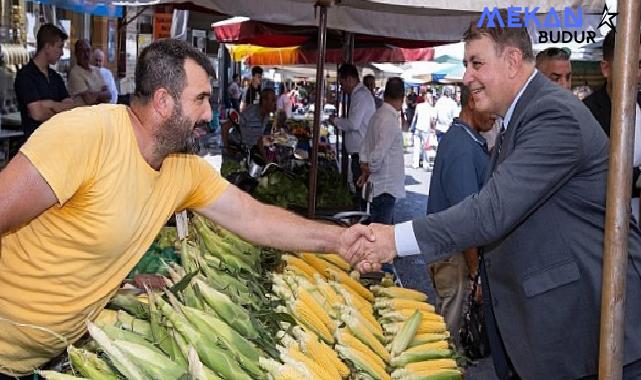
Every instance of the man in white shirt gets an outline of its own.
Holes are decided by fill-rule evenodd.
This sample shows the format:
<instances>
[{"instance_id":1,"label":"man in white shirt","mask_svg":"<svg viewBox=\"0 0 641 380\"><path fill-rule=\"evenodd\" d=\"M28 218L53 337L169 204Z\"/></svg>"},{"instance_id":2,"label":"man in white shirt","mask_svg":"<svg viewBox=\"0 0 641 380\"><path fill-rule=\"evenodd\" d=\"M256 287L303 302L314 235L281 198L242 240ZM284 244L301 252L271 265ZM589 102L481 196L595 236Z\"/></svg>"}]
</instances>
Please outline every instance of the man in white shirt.
<instances>
[{"instance_id":1,"label":"man in white shirt","mask_svg":"<svg viewBox=\"0 0 641 380\"><path fill-rule=\"evenodd\" d=\"M417 104L412 125L414 132L413 158L412 165L413 168L419 168L422 159L425 168L428 168L426 151L424 149L424 145L434 127L436 119L436 112L432 102L431 94L427 93L426 96L425 101Z\"/></svg>"},{"instance_id":2,"label":"man in white shirt","mask_svg":"<svg viewBox=\"0 0 641 380\"><path fill-rule=\"evenodd\" d=\"M93 55L94 61L95 66L99 68L102 77L104 82L107 86L111 96L109 103L116 104L118 97L118 91L116 87L115 81L111 71L105 67L105 56L104 52L100 49L96 48Z\"/></svg>"},{"instance_id":3,"label":"man in white shirt","mask_svg":"<svg viewBox=\"0 0 641 380\"><path fill-rule=\"evenodd\" d=\"M451 97L451 90L446 88L443 92L442 96L438 99L435 105L436 117L436 124L435 128L438 141L439 141L449 128L453 120L458 114L458 106L455 101Z\"/></svg>"},{"instance_id":4,"label":"man in white shirt","mask_svg":"<svg viewBox=\"0 0 641 380\"><path fill-rule=\"evenodd\" d=\"M77 63L71 70L69 74L68 81L69 92L72 97L77 99L86 105L91 105L103 103L108 103L111 99L111 94L103 79L98 67L90 65L91 57L91 47L88 40L84 39L79 39L75 45L75 54Z\"/></svg>"},{"instance_id":5,"label":"man in white shirt","mask_svg":"<svg viewBox=\"0 0 641 380\"><path fill-rule=\"evenodd\" d=\"M239 110L240 108L240 101L242 93L240 86L240 77L238 73L234 74L233 73L232 82L227 89L232 109Z\"/></svg>"},{"instance_id":6,"label":"man in white shirt","mask_svg":"<svg viewBox=\"0 0 641 380\"><path fill-rule=\"evenodd\" d=\"M402 108L404 97L404 82L400 77L388 78L384 94L384 102L371 118L368 131L360 151L363 172L359 180L360 185L369 180L372 184L373 189L370 195L371 206L370 210L371 222L386 224L394 224L394 210L396 199L405 197L404 155L400 112Z\"/></svg>"},{"instance_id":7,"label":"man in white shirt","mask_svg":"<svg viewBox=\"0 0 641 380\"><path fill-rule=\"evenodd\" d=\"M338 71L338 76L342 91L350 95L350 104L347 118L338 119L331 115L329 121L339 129L345 132L345 144L347 151L351 158L352 179L357 189L360 187L357 182L361 174L359 155L359 151L363 140L367 132L369 122L375 111L375 104L374 99L370 91L360 82L358 72L355 66L350 64L342 64Z\"/></svg>"}]
</instances>

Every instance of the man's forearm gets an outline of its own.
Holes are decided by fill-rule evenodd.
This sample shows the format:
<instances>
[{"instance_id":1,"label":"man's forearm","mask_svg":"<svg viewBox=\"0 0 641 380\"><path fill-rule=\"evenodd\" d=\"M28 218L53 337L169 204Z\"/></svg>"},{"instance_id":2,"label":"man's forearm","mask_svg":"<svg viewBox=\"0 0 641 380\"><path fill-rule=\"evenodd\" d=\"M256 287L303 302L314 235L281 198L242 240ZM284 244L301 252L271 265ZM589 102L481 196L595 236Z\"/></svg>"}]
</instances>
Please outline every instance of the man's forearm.
<instances>
[{"instance_id":1,"label":"man's forearm","mask_svg":"<svg viewBox=\"0 0 641 380\"><path fill-rule=\"evenodd\" d=\"M261 203L256 216L249 223L245 238L258 244L275 247L280 249L293 251L308 250L315 252L338 252L340 244L340 238L343 228L336 226L310 221L283 209Z\"/></svg>"}]
</instances>

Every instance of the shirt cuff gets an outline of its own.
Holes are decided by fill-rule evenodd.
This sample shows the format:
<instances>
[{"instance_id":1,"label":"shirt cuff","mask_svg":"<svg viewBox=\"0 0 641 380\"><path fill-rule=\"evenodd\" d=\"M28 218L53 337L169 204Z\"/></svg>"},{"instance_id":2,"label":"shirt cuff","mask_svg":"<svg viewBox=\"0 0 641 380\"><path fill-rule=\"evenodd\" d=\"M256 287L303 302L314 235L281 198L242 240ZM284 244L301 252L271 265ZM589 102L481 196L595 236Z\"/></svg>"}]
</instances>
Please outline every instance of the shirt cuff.
<instances>
[{"instance_id":1,"label":"shirt cuff","mask_svg":"<svg viewBox=\"0 0 641 380\"><path fill-rule=\"evenodd\" d=\"M403 223L395 225L395 242L397 254L398 257L401 257L420 254L420 249L414 233L413 225L413 221L408 221Z\"/></svg>"}]
</instances>

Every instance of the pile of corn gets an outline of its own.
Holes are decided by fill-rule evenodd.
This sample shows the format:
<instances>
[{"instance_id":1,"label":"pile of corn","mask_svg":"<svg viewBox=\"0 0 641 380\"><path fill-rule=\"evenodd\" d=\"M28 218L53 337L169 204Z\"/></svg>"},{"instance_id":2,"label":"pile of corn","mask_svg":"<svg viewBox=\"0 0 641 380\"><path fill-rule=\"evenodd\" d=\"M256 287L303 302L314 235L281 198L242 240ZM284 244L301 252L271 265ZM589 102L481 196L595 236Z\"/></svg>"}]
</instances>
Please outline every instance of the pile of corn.
<instances>
[{"instance_id":1,"label":"pile of corn","mask_svg":"<svg viewBox=\"0 0 641 380\"><path fill-rule=\"evenodd\" d=\"M91 379L165 379L286 380L397 379L416 380L461 379L461 373L452 357L444 322L420 292L394 287L371 286L371 290L363 286L349 264L336 255L280 254L258 248L196 216L192 222L194 234L181 243L182 265L168 264L167 290L163 293L150 292L138 297L118 295L110 305L120 310L105 310L88 328L93 341L82 347L69 346L68 354L72 368L72 375L40 371L46 379L69 379L76 375ZM266 261L281 265L275 271Z\"/></svg>"}]
</instances>

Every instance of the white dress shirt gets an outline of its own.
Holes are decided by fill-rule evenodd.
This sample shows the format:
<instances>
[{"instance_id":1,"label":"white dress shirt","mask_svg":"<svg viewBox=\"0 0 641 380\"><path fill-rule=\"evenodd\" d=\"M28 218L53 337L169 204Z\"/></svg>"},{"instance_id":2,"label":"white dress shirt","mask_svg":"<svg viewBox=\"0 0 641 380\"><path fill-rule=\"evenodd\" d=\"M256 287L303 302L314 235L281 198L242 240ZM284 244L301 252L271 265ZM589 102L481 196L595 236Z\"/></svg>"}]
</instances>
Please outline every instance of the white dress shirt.
<instances>
[{"instance_id":1,"label":"white dress shirt","mask_svg":"<svg viewBox=\"0 0 641 380\"><path fill-rule=\"evenodd\" d=\"M367 132L369 122L376 109L374 99L370 91L362 83L358 83L351 92L350 103L348 118L340 119L335 119L335 123L338 128L346 132L345 143L348 154L358 153Z\"/></svg>"},{"instance_id":2,"label":"white dress shirt","mask_svg":"<svg viewBox=\"0 0 641 380\"><path fill-rule=\"evenodd\" d=\"M434 106L436 114L436 125L435 129L440 132L446 133L455 117L458 116L457 110L458 106L454 100L446 96L441 96L437 101Z\"/></svg>"},{"instance_id":3,"label":"white dress shirt","mask_svg":"<svg viewBox=\"0 0 641 380\"><path fill-rule=\"evenodd\" d=\"M398 257L420 254L420 250L414 231L412 221L408 221L395 226L395 243ZM517 103L523 93L538 71L535 69L534 71L519 91L506 112L505 116L503 118L503 124L506 129L512 116Z\"/></svg>"},{"instance_id":4,"label":"white dress shirt","mask_svg":"<svg viewBox=\"0 0 641 380\"><path fill-rule=\"evenodd\" d=\"M426 102L423 102L416 105L415 115L414 117L416 121L415 126L416 130L426 132L430 130L433 122L436 120L436 112L434 107L430 103Z\"/></svg>"},{"instance_id":5,"label":"white dress shirt","mask_svg":"<svg viewBox=\"0 0 641 380\"><path fill-rule=\"evenodd\" d=\"M402 138L400 113L388 103L384 102L380 108L375 112L370 121L368 130L363 142L360 152L360 162L368 162L370 173L369 180L373 186L369 201L375 197L385 193L389 194L397 198L405 198L405 184L403 138Z\"/></svg>"},{"instance_id":6,"label":"white dress shirt","mask_svg":"<svg viewBox=\"0 0 641 380\"><path fill-rule=\"evenodd\" d=\"M109 69L102 67L100 69L100 73L105 83L106 84L111 95L110 104L117 104L118 93L113 75Z\"/></svg>"}]
</instances>

